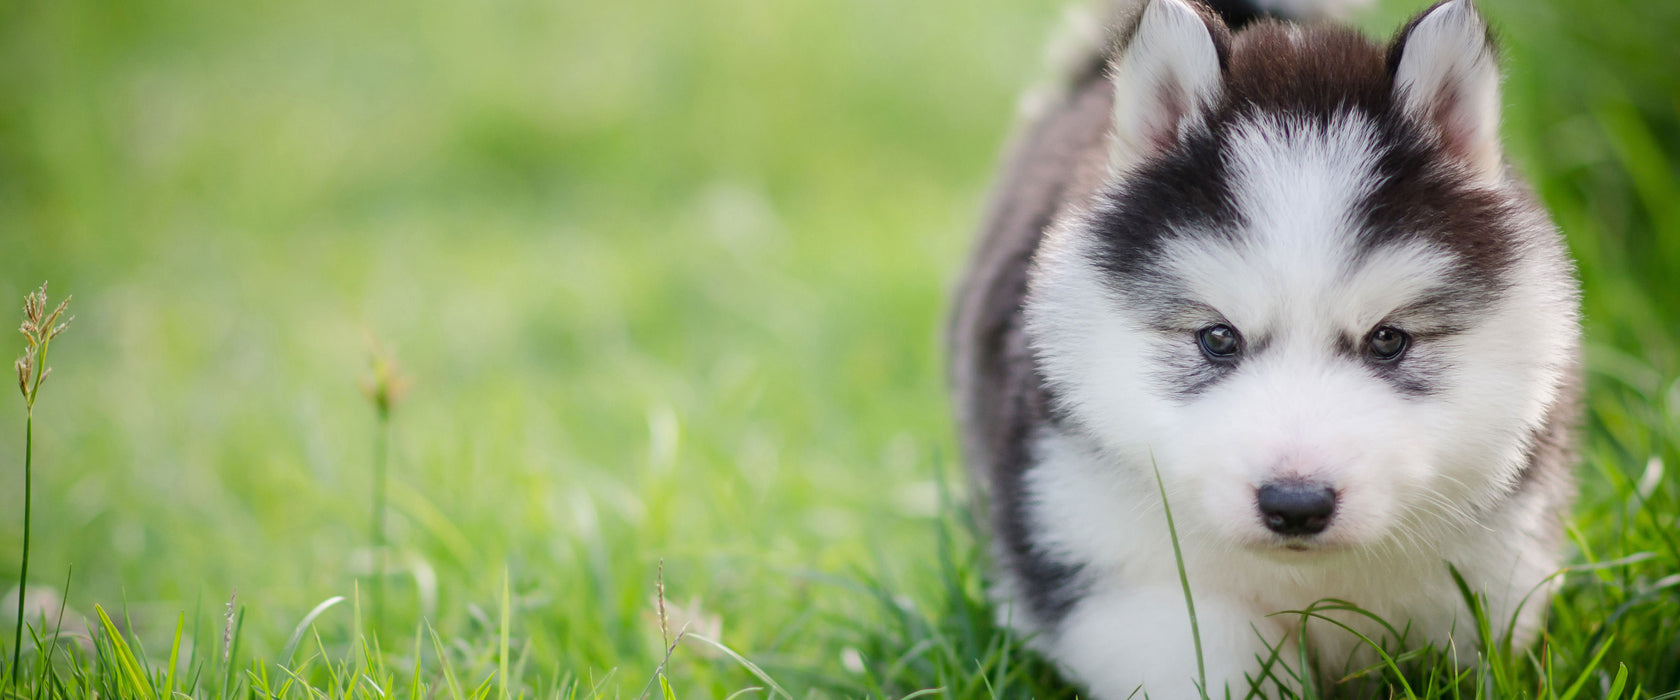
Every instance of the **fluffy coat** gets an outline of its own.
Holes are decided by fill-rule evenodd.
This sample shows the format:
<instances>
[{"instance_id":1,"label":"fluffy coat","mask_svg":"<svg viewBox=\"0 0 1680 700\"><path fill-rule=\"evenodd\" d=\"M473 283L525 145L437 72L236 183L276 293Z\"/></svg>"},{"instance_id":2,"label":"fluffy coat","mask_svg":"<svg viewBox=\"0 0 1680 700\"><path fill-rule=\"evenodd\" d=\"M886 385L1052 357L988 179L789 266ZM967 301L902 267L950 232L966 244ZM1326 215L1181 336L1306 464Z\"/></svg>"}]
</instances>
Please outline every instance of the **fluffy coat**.
<instances>
[{"instance_id":1,"label":"fluffy coat","mask_svg":"<svg viewBox=\"0 0 1680 700\"><path fill-rule=\"evenodd\" d=\"M1486 24L1468 0L1448 0L1420 14L1384 46L1345 28L1238 17L1240 28L1193 0L1149 0L1119 13L1112 41L1081 59L1059 89L1040 96L1011 149L951 319L951 367L964 455L990 513L999 615L1098 697L1199 698L1196 653L1157 477L1171 505L1195 604L1210 695L1243 694L1289 677L1255 678L1272 651L1304 644L1324 675L1370 661L1370 652L1345 630L1276 613L1331 599L1350 601L1410 632L1406 644L1432 643L1472 660L1480 640L1448 565L1486 600L1496 631L1526 645L1543 622L1550 575L1559 569L1561 519L1573 497L1571 448L1579 404L1578 284L1557 230L1499 149L1499 72ZM1283 488L1320 499L1308 527L1295 500L1279 506L1259 496ZM1360 615L1331 615L1375 640L1386 630Z\"/></svg>"}]
</instances>

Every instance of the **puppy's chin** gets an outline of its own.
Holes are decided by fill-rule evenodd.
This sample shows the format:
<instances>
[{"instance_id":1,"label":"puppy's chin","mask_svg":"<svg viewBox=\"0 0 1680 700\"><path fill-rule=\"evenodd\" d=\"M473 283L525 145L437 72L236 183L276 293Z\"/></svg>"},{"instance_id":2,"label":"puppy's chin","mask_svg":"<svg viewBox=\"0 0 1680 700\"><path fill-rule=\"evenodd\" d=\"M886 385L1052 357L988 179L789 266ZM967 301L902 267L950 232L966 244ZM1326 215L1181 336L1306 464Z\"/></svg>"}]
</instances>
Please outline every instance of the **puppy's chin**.
<instances>
[{"instance_id":1,"label":"puppy's chin","mask_svg":"<svg viewBox=\"0 0 1680 700\"><path fill-rule=\"evenodd\" d=\"M1247 549L1264 557L1280 561L1291 562L1312 561L1330 554L1340 552L1348 548L1346 544L1330 541L1320 537L1305 538L1265 536L1255 538L1247 544Z\"/></svg>"},{"instance_id":2,"label":"puppy's chin","mask_svg":"<svg viewBox=\"0 0 1680 700\"><path fill-rule=\"evenodd\" d=\"M1320 534L1311 536L1281 536L1259 528L1238 535L1236 544L1242 549L1263 559L1282 563L1303 564L1332 560L1361 548L1365 543L1352 532L1340 531L1334 527Z\"/></svg>"}]
</instances>

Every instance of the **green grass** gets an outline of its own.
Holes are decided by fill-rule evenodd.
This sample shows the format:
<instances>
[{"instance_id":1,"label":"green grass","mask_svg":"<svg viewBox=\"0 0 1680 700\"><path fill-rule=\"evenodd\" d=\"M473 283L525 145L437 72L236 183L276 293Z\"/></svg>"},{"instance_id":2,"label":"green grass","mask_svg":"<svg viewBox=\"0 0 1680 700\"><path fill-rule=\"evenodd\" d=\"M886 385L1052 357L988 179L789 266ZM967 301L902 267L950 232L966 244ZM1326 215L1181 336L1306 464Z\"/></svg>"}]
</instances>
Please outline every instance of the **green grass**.
<instances>
[{"instance_id":1,"label":"green grass","mask_svg":"<svg viewBox=\"0 0 1680 700\"><path fill-rule=\"evenodd\" d=\"M906 695L941 687L945 697L1071 697L1049 667L996 627L983 595L983 555L962 508L938 339L947 290L961 265L1018 92L1034 79L1060 0L786 3L747 0L469 3L173 0L124 4L75 1L0 4L0 300L8 307L44 279L76 298L77 327L54 347L52 384L36 408L30 589L50 618L23 651L25 686L7 697L450 696L598 697L720 696L774 682L794 696ZM1590 405L1570 561L1624 563L1567 574L1543 643L1455 671L1413 651L1340 687L1381 696L1647 698L1680 686L1680 275L1680 4L1660 1L1484 0L1508 47L1506 143L1568 234L1587 292ZM359 391L371 332L391 347L414 386L391 412L383 615L368 592L379 557L368 541L378 417ZM0 470L0 580L10 580L22 550L22 463ZM666 604L694 633L666 657L655 600L661 560ZM23 410L0 411L0 466L23 455ZM1394 0L1362 23L1384 34L1421 2Z\"/></svg>"}]
</instances>

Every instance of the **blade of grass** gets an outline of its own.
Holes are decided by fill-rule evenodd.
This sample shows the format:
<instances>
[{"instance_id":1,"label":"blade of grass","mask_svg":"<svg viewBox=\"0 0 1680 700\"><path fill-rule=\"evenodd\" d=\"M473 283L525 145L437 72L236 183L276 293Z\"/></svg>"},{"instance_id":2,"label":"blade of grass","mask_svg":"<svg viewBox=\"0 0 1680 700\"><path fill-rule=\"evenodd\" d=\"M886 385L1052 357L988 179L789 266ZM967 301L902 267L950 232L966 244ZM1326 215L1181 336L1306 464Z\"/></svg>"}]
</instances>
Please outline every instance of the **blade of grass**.
<instances>
[{"instance_id":1,"label":"blade of grass","mask_svg":"<svg viewBox=\"0 0 1680 700\"><path fill-rule=\"evenodd\" d=\"M317 618L331 608L347 599L343 596L334 596L320 603L302 618L295 628L279 657L279 664L284 665L289 665L297 647L307 631Z\"/></svg>"},{"instance_id":2,"label":"blade of grass","mask_svg":"<svg viewBox=\"0 0 1680 700\"><path fill-rule=\"evenodd\" d=\"M499 696L502 700L509 700L508 680L509 658L510 597L510 585L508 569L504 566L504 585L502 590L499 638L499 659L498 674Z\"/></svg>"},{"instance_id":3,"label":"blade of grass","mask_svg":"<svg viewBox=\"0 0 1680 700\"><path fill-rule=\"evenodd\" d=\"M173 638L167 668L163 694L165 698L172 698L175 688L177 665L180 649L180 643L183 635L185 615L183 611L178 617L177 626Z\"/></svg>"},{"instance_id":4,"label":"blade of grass","mask_svg":"<svg viewBox=\"0 0 1680 700\"><path fill-rule=\"evenodd\" d=\"M435 651L438 657L442 673L445 679L450 696L454 700L464 700L463 693L452 667L448 660L440 637L435 630L428 624L427 631L432 640Z\"/></svg>"},{"instance_id":5,"label":"blade of grass","mask_svg":"<svg viewBox=\"0 0 1680 700\"><path fill-rule=\"evenodd\" d=\"M1376 642L1347 624L1318 612L1315 608L1310 607L1305 610L1281 611L1277 615L1299 615L1325 621L1348 632L1376 652L1405 692L1405 697L1414 699L1418 697L1409 684L1394 658ZM1381 619L1372 613L1354 607L1351 611L1373 619Z\"/></svg>"},{"instance_id":6,"label":"blade of grass","mask_svg":"<svg viewBox=\"0 0 1680 700\"><path fill-rule=\"evenodd\" d=\"M45 689L39 679L57 675L52 666L53 658L59 644L73 573L73 566L67 571L66 581L62 589L62 594L52 637L45 647L41 666L42 670L32 697L37 699Z\"/></svg>"},{"instance_id":7,"label":"blade of grass","mask_svg":"<svg viewBox=\"0 0 1680 700\"><path fill-rule=\"evenodd\" d=\"M422 694L423 642L425 638L422 626L417 626L415 637L414 664L410 692L410 700L421 700Z\"/></svg>"},{"instance_id":8,"label":"blade of grass","mask_svg":"<svg viewBox=\"0 0 1680 700\"><path fill-rule=\"evenodd\" d=\"M24 478L24 518L22 560L18 582L18 596L11 673L11 684L15 688L19 681L27 589L32 498L33 411L31 406L26 419L26 429Z\"/></svg>"},{"instance_id":9,"label":"blade of grass","mask_svg":"<svg viewBox=\"0 0 1680 700\"><path fill-rule=\"evenodd\" d=\"M1611 687L1609 691L1606 695L1604 700L1619 700L1628 679L1628 668L1625 663L1618 663L1618 670Z\"/></svg>"},{"instance_id":10,"label":"blade of grass","mask_svg":"<svg viewBox=\"0 0 1680 700\"><path fill-rule=\"evenodd\" d=\"M770 687L773 695L778 694L791 700L794 696L780 685L757 665L727 646L719 642L697 634L690 633L685 637L708 644L730 657L750 673Z\"/></svg>"},{"instance_id":11,"label":"blade of grass","mask_svg":"<svg viewBox=\"0 0 1680 700\"><path fill-rule=\"evenodd\" d=\"M1167 496L1159 469L1155 466L1154 473L1161 498L1181 584L1186 603L1195 650L1198 676L1198 687L1203 698L1207 698L1207 683L1204 657L1198 622L1194 606L1193 597L1181 549Z\"/></svg>"},{"instance_id":12,"label":"blade of grass","mask_svg":"<svg viewBox=\"0 0 1680 700\"><path fill-rule=\"evenodd\" d=\"M112 660L118 667L122 679L126 681L131 693L143 698L154 698L150 684L145 682L140 671L140 665L134 657L130 648L102 606L95 604L95 610L105 634L112 653Z\"/></svg>"},{"instance_id":13,"label":"blade of grass","mask_svg":"<svg viewBox=\"0 0 1680 700\"><path fill-rule=\"evenodd\" d=\"M1573 700L1587 681L1597 669L1611 645L1609 642L1614 639L1613 635L1597 652L1579 673L1576 679L1558 700Z\"/></svg>"}]
</instances>

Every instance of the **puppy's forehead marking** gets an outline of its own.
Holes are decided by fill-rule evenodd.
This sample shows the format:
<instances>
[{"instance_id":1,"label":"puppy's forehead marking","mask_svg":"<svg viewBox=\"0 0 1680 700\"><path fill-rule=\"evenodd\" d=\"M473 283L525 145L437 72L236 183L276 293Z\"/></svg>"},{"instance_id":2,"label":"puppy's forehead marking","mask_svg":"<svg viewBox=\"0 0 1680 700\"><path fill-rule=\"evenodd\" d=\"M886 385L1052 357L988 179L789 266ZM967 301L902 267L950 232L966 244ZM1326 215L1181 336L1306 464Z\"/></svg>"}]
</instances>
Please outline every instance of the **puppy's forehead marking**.
<instances>
[{"instance_id":1,"label":"puppy's forehead marking","mask_svg":"<svg viewBox=\"0 0 1680 700\"><path fill-rule=\"evenodd\" d=\"M1313 323L1341 328L1377 323L1385 311L1407 303L1439 282L1452 268L1451 255L1421 240L1392 240L1377 249L1367 249L1361 236L1364 204L1383 184L1378 165L1383 155L1378 128L1361 113L1348 111L1329 121L1260 114L1232 125L1225 158L1231 197L1242 223L1227 235L1186 235L1170 237L1163 258L1188 295L1201 300L1234 322L1256 328Z\"/></svg>"},{"instance_id":2,"label":"puppy's forehead marking","mask_svg":"<svg viewBox=\"0 0 1680 700\"><path fill-rule=\"evenodd\" d=\"M1339 257L1346 242L1345 234L1355 205L1377 188L1376 168L1379 151L1376 131L1368 120L1354 112L1346 112L1327 122L1261 114L1246 118L1233 125L1227 147L1233 198L1248 224L1245 238L1262 247L1284 255L1304 257Z\"/></svg>"}]
</instances>

